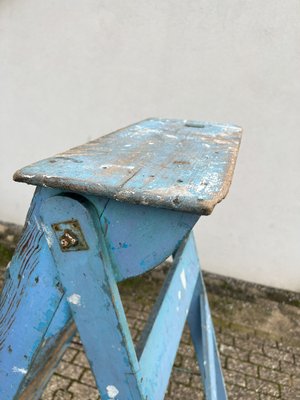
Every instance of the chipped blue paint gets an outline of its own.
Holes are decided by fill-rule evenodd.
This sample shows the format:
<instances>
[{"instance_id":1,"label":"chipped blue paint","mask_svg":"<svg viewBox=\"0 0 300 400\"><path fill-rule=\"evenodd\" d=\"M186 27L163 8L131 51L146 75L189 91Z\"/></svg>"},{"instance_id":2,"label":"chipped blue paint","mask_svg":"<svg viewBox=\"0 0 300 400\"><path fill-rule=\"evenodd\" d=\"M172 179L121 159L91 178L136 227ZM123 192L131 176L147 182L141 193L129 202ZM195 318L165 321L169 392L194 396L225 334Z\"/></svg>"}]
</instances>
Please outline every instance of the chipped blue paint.
<instances>
[{"instance_id":1,"label":"chipped blue paint","mask_svg":"<svg viewBox=\"0 0 300 400\"><path fill-rule=\"evenodd\" d=\"M127 278L139 275L158 265L171 255L179 245L183 237L190 231L200 217L197 215L164 209L160 209L138 205L132 205L111 200L107 204L100 220L103 234L107 244L112 264L114 268L116 279L121 281Z\"/></svg>"},{"instance_id":2,"label":"chipped blue paint","mask_svg":"<svg viewBox=\"0 0 300 400\"><path fill-rule=\"evenodd\" d=\"M37 189L28 214L22 237L7 271L7 276L0 300L0 398L13 399L17 394L20 399L27 387L33 383L35 395L34 399L38 399L40 392L45 386L53 371L43 371L43 378L39 374L40 385L38 390L34 381L47 361L45 357L45 345L48 340L56 338L52 345L52 350L57 347L55 342L59 340L66 326L72 324L69 307L63 299L63 292L58 277L58 273L45 238L40 215L40 207L46 199L59 193L59 190L47 189ZM71 329L61 347L66 347L75 330ZM60 353L53 362L53 366L57 364L63 352L62 348ZM24 399L28 400L32 398L24 394ZM34 363L35 358L39 360L39 365ZM107 201L102 200L103 207Z\"/></svg>"},{"instance_id":3,"label":"chipped blue paint","mask_svg":"<svg viewBox=\"0 0 300 400\"><path fill-rule=\"evenodd\" d=\"M75 332L76 322L103 400L117 399L128 400L161 400L164 396L182 331L187 316L208 400L223 400L227 399L206 292L191 231L200 216L209 214L215 205L226 196L231 180L241 134L239 127L196 121L151 119L136 124L100 139L24 168L15 174L15 179L44 187L37 190L28 214L25 229L8 271L5 285L0 301L0 398L7 400L38 400L51 375ZM174 263L150 317L136 352L133 345L117 286L119 281L145 273L175 253ZM60 247L60 227L68 228L75 220L79 223L86 246L66 250Z\"/></svg>"},{"instance_id":4,"label":"chipped blue paint","mask_svg":"<svg viewBox=\"0 0 300 400\"><path fill-rule=\"evenodd\" d=\"M141 399L138 375L139 368L132 341L109 258L106 253L105 243L101 243L98 226L94 224L96 220L92 210L88 210L89 205L84 206L77 201L66 197L57 196L46 201L43 207L43 220L46 225L50 226L58 221L69 221L75 216L89 245L90 249L85 251L61 252L58 241L51 241L51 247L60 275L61 281L65 288L67 298L89 360L91 364L102 399L109 400L106 387L110 385L116 386L122 399ZM47 235L53 236L54 232L47 231ZM98 256L101 251L102 257Z\"/></svg>"},{"instance_id":5,"label":"chipped blue paint","mask_svg":"<svg viewBox=\"0 0 300 400\"><path fill-rule=\"evenodd\" d=\"M35 185L53 187L117 199L126 202L185 211L198 214L209 214L217 203L225 197L229 189L241 136L241 129L235 126L182 120L165 120L153 119L140 122L58 155L35 163L16 172L13 179Z\"/></svg>"},{"instance_id":6,"label":"chipped blue paint","mask_svg":"<svg viewBox=\"0 0 300 400\"><path fill-rule=\"evenodd\" d=\"M205 286L201 270L195 287L191 304L188 316L188 322L199 365L204 386L205 394L207 400L227 400L227 395L218 352L214 328L212 320ZM195 259L198 259L195 244L193 239L193 252Z\"/></svg>"},{"instance_id":7,"label":"chipped blue paint","mask_svg":"<svg viewBox=\"0 0 300 400\"><path fill-rule=\"evenodd\" d=\"M58 221L68 221L76 217L90 246L90 250L79 252L61 252L58 241L50 239L56 235L47 228L45 234L50 235L49 242L60 274L60 278L66 290L66 295L93 371L102 399L108 400L107 388L112 381L124 399L138 399L143 400L149 398L156 400L163 399L184 325L193 296L197 291L201 275L194 242L192 237L182 244L175 254L174 265L167 278L167 282L149 321L143 340L139 345L138 358L135 352L116 284L117 280L111 260L111 249L107 241L107 233L101 232L97 211L84 200L79 201L58 195L47 200L43 207L43 217L44 225L50 227ZM216 397L210 390L215 387L207 382L207 366L203 366L203 359L201 359L208 399L226 399L226 397ZM131 219L131 214L127 212L127 219L119 220L114 232L121 232ZM204 321L210 321L207 316L209 310L207 299L201 297L201 313L205 313ZM215 365L214 357L218 357L216 353L211 354L211 345L208 349L208 356L204 356L204 364ZM210 341L215 340L212 323L205 337ZM221 369L214 373L219 386L223 381ZM147 250L147 243L142 241L137 244ZM196 324L197 335L202 335L200 327ZM110 209L108 202L101 217ZM210 367L210 376L217 369ZM114 217L119 218L118 206ZM134 209L141 206L128 206ZM161 249L157 244L157 253ZM196 350L200 347L195 342ZM167 209L161 211L167 213ZM223 393L226 393L223 385ZM155 212L159 211L149 208Z\"/></svg>"},{"instance_id":8,"label":"chipped blue paint","mask_svg":"<svg viewBox=\"0 0 300 400\"><path fill-rule=\"evenodd\" d=\"M28 214L24 231L8 270L8 276L1 297L0 320L0 399L13 399L26 374L19 371L29 371L32 362L54 313L59 304L62 294L57 287L57 272L43 233L39 216L39 209L42 203L53 191L43 192L38 189Z\"/></svg>"},{"instance_id":9,"label":"chipped blue paint","mask_svg":"<svg viewBox=\"0 0 300 400\"><path fill-rule=\"evenodd\" d=\"M142 388L144 397L155 400L163 399L166 391L169 379L190 305L199 274L199 266L191 237L187 242L183 242L180 249L176 253L173 266L166 279L167 285L163 288L159 298L152 317L150 317L151 326L145 328L149 331L146 338L141 339L142 343L138 346L142 348L139 361L141 372L144 378Z\"/></svg>"}]
</instances>

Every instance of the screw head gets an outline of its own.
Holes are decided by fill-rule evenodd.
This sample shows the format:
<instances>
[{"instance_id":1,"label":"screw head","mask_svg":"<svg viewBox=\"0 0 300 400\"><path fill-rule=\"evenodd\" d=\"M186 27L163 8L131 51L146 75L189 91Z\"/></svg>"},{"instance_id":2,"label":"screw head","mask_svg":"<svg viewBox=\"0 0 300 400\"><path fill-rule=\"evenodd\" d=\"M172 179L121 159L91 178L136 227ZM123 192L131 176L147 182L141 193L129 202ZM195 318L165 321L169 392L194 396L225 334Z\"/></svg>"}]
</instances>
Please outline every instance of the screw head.
<instances>
[{"instance_id":1,"label":"screw head","mask_svg":"<svg viewBox=\"0 0 300 400\"><path fill-rule=\"evenodd\" d=\"M69 230L65 230L63 235L61 236L60 241L60 245L62 249L65 249L76 246L78 244L78 240L77 236L73 232Z\"/></svg>"},{"instance_id":2,"label":"screw head","mask_svg":"<svg viewBox=\"0 0 300 400\"><path fill-rule=\"evenodd\" d=\"M89 248L82 231L78 220L72 219L73 220L58 222L51 225L56 237L61 251L63 252L88 250Z\"/></svg>"}]
</instances>

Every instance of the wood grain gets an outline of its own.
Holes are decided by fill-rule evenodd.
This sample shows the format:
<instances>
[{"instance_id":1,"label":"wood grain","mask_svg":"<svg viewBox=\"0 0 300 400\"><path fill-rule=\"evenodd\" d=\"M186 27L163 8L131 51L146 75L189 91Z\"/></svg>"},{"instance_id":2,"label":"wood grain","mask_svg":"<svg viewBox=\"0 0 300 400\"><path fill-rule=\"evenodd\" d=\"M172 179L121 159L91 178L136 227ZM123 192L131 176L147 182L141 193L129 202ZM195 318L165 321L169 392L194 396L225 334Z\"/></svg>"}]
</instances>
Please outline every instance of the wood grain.
<instances>
[{"instance_id":1,"label":"wood grain","mask_svg":"<svg viewBox=\"0 0 300 400\"><path fill-rule=\"evenodd\" d=\"M14 176L15 181L97 195L131 203L185 211L198 214L207 215L211 213L215 205L226 196L231 182L241 137L241 129L235 126L195 121L148 119L65 152L30 165L16 172Z\"/></svg>"}]
</instances>

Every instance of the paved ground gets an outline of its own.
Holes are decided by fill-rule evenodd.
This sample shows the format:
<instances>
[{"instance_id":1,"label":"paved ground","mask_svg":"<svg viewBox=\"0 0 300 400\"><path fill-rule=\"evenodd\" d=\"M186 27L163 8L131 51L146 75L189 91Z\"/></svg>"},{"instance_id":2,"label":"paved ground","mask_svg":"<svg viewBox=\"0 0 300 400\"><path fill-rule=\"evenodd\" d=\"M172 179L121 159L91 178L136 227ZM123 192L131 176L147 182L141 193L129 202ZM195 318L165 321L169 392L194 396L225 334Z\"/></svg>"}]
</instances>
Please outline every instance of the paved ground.
<instances>
[{"instance_id":1,"label":"paved ground","mask_svg":"<svg viewBox=\"0 0 300 400\"><path fill-rule=\"evenodd\" d=\"M276 290L205 273L206 282L216 330L228 393L229 400L272 400L276 399L293 400L300 399L300 294ZM95 400L99 398L91 372L78 336L76 336L63 358L56 372L43 395L42 400ZM134 339L138 339L152 305L161 286L167 265L146 275L144 279L131 280L120 285L121 294L124 301L127 316ZM194 352L187 329L185 329L176 360L166 399L203 399L198 368L194 356ZM20 229L12 225L0 224L0 285L4 267L9 260Z\"/></svg>"}]
</instances>

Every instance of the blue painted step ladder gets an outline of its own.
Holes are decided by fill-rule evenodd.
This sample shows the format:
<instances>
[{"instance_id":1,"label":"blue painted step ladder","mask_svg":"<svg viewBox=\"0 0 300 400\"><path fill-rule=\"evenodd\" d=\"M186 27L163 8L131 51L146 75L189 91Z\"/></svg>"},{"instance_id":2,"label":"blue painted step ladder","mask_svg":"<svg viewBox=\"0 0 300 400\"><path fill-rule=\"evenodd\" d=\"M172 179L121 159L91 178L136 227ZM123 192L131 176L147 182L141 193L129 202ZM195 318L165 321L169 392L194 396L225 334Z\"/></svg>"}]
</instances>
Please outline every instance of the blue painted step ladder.
<instances>
[{"instance_id":1,"label":"blue painted step ladder","mask_svg":"<svg viewBox=\"0 0 300 400\"><path fill-rule=\"evenodd\" d=\"M231 182L242 130L235 126L180 120L149 119L65 152L26 167L16 172L14 179L37 186L20 242L9 266L1 298L0 319L0 400L24 399L39 399L46 385L73 336L77 327L95 378L102 400L159 400L164 398L173 364L186 319L189 325L203 380L206 399L227 399L216 343L215 334L194 241L191 231L200 216L210 214L216 204L226 196ZM173 254L173 264L137 348L133 344L120 297L117 284L125 279L143 274L161 263Z\"/></svg>"}]
</instances>

